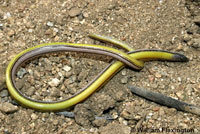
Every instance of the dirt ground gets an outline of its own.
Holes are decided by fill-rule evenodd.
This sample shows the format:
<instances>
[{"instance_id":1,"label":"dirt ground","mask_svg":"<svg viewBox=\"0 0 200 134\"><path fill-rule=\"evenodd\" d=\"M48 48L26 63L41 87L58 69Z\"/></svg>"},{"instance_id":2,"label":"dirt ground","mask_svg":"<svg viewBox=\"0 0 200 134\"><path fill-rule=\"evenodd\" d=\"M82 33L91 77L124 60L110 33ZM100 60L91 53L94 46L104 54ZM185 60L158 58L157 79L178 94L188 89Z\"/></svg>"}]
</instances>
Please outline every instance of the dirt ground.
<instances>
[{"instance_id":1,"label":"dirt ground","mask_svg":"<svg viewBox=\"0 0 200 134\"><path fill-rule=\"evenodd\" d=\"M200 133L200 117L189 113L186 113L151 102L132 94L127 87L127 85L134 85L156 91L191 104L200 106L200 13L200 0L125 0L121 1L115 0L59 0L55 1L47 0L0 0L0 133L5 134L42 134L46 133L53 134L86 134L90 133L99 134L127 134L136 133L139 129L143 133ZM126 42L135 49L162 49L170 51L182 53L188 57L190 61L186 63L168 62L147 62L143 70L136 72L129 68L125 68L113 77L107 84L84 101L69 109L70 112L74 112L75 118L70 118L51 112L40 112L20 106L14 106L11 104L12 100L7 90L5 82L5 74L6 68L10 60L18 53L30 47L44 43L59 42L67 42L97 44L106 45L104 43L88 38L88 33L96 33L109 36ZM27 95L40 100L50 99L55 100L64 98L71 94L73 94L91 80L109 63L110 58L98 56L94 56L74 53L70 54L56 54L48 55L32 61L24 68L29 72L24 75L20 74L16 80L18 86ZM51 79L60 80L56 85L51 87ZM112 119L105 118L110 115ZM65 70L70 70L67 74Z\"/></svg>"}]
</instances>

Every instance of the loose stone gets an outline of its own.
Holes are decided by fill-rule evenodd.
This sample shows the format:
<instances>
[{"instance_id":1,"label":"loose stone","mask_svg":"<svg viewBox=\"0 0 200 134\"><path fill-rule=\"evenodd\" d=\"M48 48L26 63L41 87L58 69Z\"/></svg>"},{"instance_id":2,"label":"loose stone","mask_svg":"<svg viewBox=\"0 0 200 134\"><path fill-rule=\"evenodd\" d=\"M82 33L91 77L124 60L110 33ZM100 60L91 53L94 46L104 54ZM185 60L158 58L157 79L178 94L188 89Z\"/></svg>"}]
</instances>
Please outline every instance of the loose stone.
<instances>
[{"instance_id":1,"label":"loose stone","mask_svg":"<svg viewBox=\"0 0 200 134\"><path fill-rule=\"evenodd\" d=\"M52 87L56 87L60 84L60 80L56 78L54 78L49 82L47 83Z\"/></svg>"},{"instance_id":2,"label":"loose stone","mask_svg":"<svg viewBox=\"0 0 200 134\"><path fill-rule=\"evenodd\" d=\"M72 8L69 12L69 16L72 17L78 16L81 12L82 11L78 8Z\"/></svg>"},{"instance_id":3,"label":"loose stone","mask_svg":"<svg viewBox=\"0 0 200 134\"><path fill-rule=\"evenodd\" d=\"M4 102L6 103L1 103L0 106L0 111L2 111L4 113L13 113L17 111L18 111L18 107L13 105L14 104L12 104L8 102Z\"/></svg>"}]
</instances>

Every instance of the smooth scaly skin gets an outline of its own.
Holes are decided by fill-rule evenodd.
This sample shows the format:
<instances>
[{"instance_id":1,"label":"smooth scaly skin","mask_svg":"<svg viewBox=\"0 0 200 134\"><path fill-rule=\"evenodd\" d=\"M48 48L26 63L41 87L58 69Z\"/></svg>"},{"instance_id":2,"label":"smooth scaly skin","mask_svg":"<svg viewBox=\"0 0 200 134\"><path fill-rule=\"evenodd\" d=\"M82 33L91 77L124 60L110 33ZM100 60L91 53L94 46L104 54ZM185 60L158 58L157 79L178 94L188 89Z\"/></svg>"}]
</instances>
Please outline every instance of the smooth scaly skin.
<instances>
[{"instance_id":1,"label":"smooth scaly skin","mask_svg":"<svg viewBox=\"0 0 200 134\"><path fill-rule=\"evenodd\" d=\"M43 111L57 111L65 109L78 103L84 100L88 97L109 80L113 76L126 65L138 70L142 69L143 65L143 61L152 60L156 60L179 61L188 61L188 59L183 55L176 53L169 52L161 50L140 50L134 51L131 47L124 43L112 38L106 36L102 36L95 34L88 35L93 38L108 42L113 43L129 51L128 53L125 53L116 49L108 47L96 45L83 44L61 43L53 43L38 45L34 47L25 50L20 53L13 58L9 64L6 71L6 81L8 89L12 97L18 102L24 106L38 110ZM73 51L77 52L96 53L110 56L118 60L118 61L113 62L109 65L93 80L84 88L80 91L71 97L60 101L47 102L43 101L34 100L26 96L20 92L17 88L14 80L17 68L25 61L26 61L33 57L46 53L52 52L56 52L58 51Z\"/></svg>"}]
</instances>

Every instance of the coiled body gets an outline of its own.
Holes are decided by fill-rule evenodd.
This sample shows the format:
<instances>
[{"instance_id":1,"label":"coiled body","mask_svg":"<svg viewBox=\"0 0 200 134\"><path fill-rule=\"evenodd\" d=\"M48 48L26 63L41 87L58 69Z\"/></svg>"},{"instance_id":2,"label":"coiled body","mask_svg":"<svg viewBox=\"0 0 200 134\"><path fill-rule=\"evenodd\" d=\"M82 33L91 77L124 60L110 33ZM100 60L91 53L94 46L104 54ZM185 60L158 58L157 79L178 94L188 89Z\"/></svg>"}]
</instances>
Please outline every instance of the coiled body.
<instances>
[{"instance_id":1,"label":"coiled body","mask_svg":"<svg viewBox=\"0 0 200 134\"><path fill-rule=\"evenodd\" d=\"M97 35L95 34L91 34L90 37L104 41L116 44L116 45L120 46L128 51L128 53L123 52L113 48L104 46L96 45L84 44L62 43L53 43L38 45L34 47L25 50L20 53L13 58L10 62L7 68L6 73L6 81L8 89L11 95L16 101L25 106L31 108L38 110L45 111L56 111L65 109L78 103L84 100L88 97L93 93L113 76L121 69L126 65L136 70L141 70L144 65L143 61L152 60L182 61L189 61L184 55L176 53L169 52L161 50L138 50L134 51L131 47L126 44L115 39L104 36ZM91 82L78 92L69 98L59 101L55 101L49 102L34 100L26 96L17 89L15 81L15 77L17 68L23 63L28 60L39 55L45 54L46 53L59 52L61 51L78 52L93 53L110 56L117 60L111 63L98 75Z\"/></svg>"}]
</instances>

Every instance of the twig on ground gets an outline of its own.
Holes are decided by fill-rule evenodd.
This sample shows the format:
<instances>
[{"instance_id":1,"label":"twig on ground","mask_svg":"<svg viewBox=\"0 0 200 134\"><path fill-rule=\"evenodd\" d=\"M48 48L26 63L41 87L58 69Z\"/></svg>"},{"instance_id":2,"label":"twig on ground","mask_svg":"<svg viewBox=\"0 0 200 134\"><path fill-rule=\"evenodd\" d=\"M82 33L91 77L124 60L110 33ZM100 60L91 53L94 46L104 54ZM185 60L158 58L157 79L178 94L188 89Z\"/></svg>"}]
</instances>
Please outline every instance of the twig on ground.
<instances>
[{"instance_id":1,"label":"twig on ground","mask_svg":"<svg viewBox=\"0 0 200 134\"><path fill-rule=\"evenodd\" d=\"M129 85L128 86L128 87L131 91L133 93L144 98L157 103L161 105L162 105L173 108L178 109L176 110L192 113L200 116L200 107L196 106L195 105L186 103L172 98L156 92L153 92L144 88L140 88L135 86Z\"/></svg>"}]
</instances>

